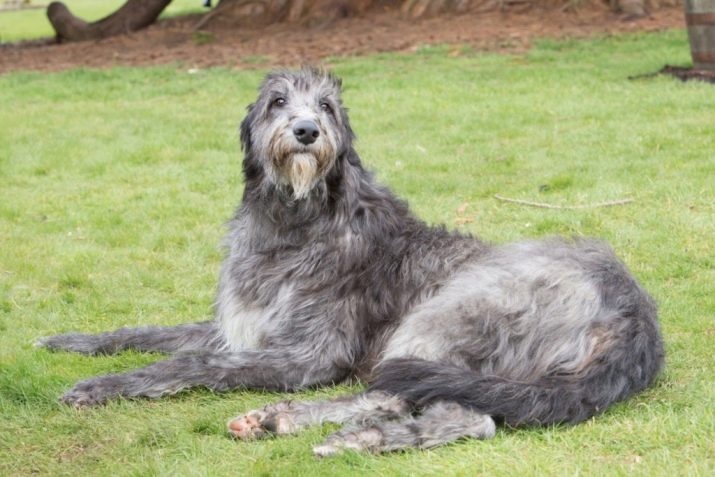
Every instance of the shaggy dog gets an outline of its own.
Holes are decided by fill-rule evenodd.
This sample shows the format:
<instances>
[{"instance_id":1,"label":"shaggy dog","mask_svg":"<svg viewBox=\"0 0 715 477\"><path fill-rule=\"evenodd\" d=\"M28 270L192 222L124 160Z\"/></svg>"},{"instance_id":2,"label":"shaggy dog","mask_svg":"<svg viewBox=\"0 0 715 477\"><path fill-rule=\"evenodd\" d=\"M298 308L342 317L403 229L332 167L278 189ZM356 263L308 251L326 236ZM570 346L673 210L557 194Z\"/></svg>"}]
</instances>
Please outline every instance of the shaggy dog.
<instances>
[{"instance_id":1,"label":"shaggy dog","mask_svg":"<svg viewBox=\"0 0 715 477\"><path fill-rule=\"evenodd\" d=\"M471 237L428 226L364 169L353 145L354 136L340 98L340 80L327 72L306 68L296 72L281 71L268 75L241 125L245 190L225 243L227 251L220 275L214 321L163 328L124 329L99 335L69 334L42 339L42 346L91 354L115 353L128 348L177 354L133 372L96 377L79 383L61 398L74 406L94 405L115 397L160 397L197 385L220 391L242 388L292 391L339 382L357 374L369 383L368 390L355 396L320 402L279 402L230 420L229 433L243 439L294 432L305 426L327 421L347 424L313 451L326 456L346 448L375 452L411 447L432 447L461 437L488 438L495 434L495 419L510 426L581 422L605 410L608 406L646 388L662 368L664 356L654 302L607 246L597 241L553 239L492 246Z\"/></svg>"}]
</instances>

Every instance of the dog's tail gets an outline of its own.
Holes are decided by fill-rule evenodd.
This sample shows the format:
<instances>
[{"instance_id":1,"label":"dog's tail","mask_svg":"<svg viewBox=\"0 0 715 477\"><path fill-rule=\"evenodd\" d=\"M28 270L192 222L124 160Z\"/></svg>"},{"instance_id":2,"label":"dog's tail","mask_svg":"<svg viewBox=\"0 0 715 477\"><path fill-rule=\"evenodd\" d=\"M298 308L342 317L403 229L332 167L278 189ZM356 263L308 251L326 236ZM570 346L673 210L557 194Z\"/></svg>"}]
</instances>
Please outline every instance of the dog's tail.
<instances>
[{"instance_id":1,"label":"dog's tail","mask_svg":"<svg viewBox=\"0 0 715 477\"><path fill-rule=\"evenodd\" d=\"M370 389L384 391L398 395L417 407L422 407L437 401L456 402L503 421L509 426L528 425L546 425L558 423L577 423L600 413L611 404L647 387L660 370L663 360L662 347L652 347L631 362L618 364L614 361L596 366L589 375L577 377L560 375L546 376L533 382L520 382L497 376L483 376L473 371L450 364L411 358L393 359L385 361L378 367Z\"/></svg>"}]
</instances>

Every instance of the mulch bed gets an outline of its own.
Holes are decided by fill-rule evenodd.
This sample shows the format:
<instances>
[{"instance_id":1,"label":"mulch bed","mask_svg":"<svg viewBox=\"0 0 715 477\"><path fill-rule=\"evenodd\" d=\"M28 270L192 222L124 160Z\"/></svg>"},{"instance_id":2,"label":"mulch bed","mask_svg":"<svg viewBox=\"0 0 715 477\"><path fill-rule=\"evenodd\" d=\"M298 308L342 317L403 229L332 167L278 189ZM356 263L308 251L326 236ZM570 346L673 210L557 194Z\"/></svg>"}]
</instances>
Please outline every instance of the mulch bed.
<instances>
[{"instance_id":1,"label":"mulch bed","mask_svg":"<svg viewBox=\"0 0 715 477\"><path fill-rule=\"evenodd\" d=\"M103 40L58 44L50 39L0 45L0 73L22 70L55 71L79 67L105 68L115 66L147 66L165 64L178 64L188 68L219 66L234 68L264 68L326 62L332 56L364 55L384 51L411 52L426 44L455 44L454 55L460 54L460 45L482 50L517 52L528 50L536 38L584 38L628 32L664 30L686 26L681 7L662 8L641 19L625 21L623 17L611 12L605 2L574 12L535 7L525 12L499 11L450 15L414 20L393 11L373 12L312 27L289 24L276 24L265 27L237 28L230 25L210 25L209 31L195 32L194 28L201 17L178 17L160 21L144 30Z\"/></svg>"}]
</instances>

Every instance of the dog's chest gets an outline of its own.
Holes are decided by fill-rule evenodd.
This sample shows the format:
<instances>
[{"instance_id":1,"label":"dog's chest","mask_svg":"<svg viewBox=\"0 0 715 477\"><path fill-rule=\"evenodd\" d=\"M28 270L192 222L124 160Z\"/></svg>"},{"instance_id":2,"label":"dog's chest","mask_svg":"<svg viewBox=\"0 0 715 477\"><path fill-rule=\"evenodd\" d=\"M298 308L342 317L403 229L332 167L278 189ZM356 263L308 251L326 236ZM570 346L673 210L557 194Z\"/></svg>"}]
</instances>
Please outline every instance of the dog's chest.
<instances>
[{"instance_id":1,"label":"dog's chest","mask_svg":"<svg viewBox=\"0 0 715 477\"><path fill-rule=\"evenodd\" d=\"M217 318L229 349L235 351L262 348L267 337L281 329L281 323L290 313L293 288L289 283L280 287L274 299L265 305L260 305L236 295L234 291L227 287L220 291L217 304Z\"/></svg>"},{"instance_id":2,"label":"dog's chest","mask_svg":"<svg viewBox=\"0 0 715 477\"><path fill-rule=\"evenodd\" d=\"M227 258L221 274L216 306L216 316L229 349L233 350L258 349L282 336L280 340L291 339L289 330L294 327L305 328L301 323L314 322L313 317L326 315L323 310L330 305L334 297L330 291L339 278L346 275L346 271L336 266L340 256L344 256L352 240L352 234L344 233L337 236L322 237L302 247L262 247L253 240L242 240L239 233L231 245L231 252Z\"/></svg>"}]
</instances>

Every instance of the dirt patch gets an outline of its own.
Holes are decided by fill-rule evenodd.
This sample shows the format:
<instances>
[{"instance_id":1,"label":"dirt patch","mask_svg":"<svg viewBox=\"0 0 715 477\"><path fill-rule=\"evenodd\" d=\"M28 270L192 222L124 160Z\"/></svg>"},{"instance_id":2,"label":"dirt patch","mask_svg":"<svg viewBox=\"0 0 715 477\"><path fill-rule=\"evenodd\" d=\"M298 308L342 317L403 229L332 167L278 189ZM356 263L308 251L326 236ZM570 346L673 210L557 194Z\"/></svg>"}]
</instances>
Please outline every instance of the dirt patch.
<instances>
[{"instance_id":1,"label":"dirt patch","mask_svg":"<svg viewBox=\"0 0 715 477\"><path fill-rule=\"evenodd\" d=\"M451 44L468 46L480 50L525 51L535 38L576 38L635 31L657 31L685 26L683 11L679 7L663 8L642 19L625 21L605 6L590 7L574 13L553 9L532 9L527 12L496 12L449 15L419 20L407 19L396 12L371 12L363 16L338 20L323 26L301 27L290 24L278 24L260 28L230 28L215 26L209 31L192 31L201 16L183 17L162 21L143 31L98 41L63 44L55 44L50 40L0 45L0 73L21 70L55 71L80 66L102 68L118 65L145 66L178 62L188 67L224 66L242 68L319 63L331 56L361 55L387 51L411 51L425 44Z\"/></svg>"},{"instance_id":2,"label":"dirt patch","mask_svg":"<svg viewBox=\"0 0 715 477\"><path fill-rule=\"evenodd\" d=\"M662 75L672 76L684 82L687 81L701 81L715 84L715 71L705 70L678 66L666 65L658 71L651 73L642 74L628 77L631 80L636 80L647 79Z\"/></svg>"},{"instance_id":3,"label":"dirt patch","mask_svg":"<svg viewBox=\"0 0 715 477\"><path fill-rule=\"evenodd\" d=\"M715 71L701 70L667 65L659 71L659 74L665 74L673 76L683 81L696 80L715 84Z\"/></svg>"}]
</instances>

